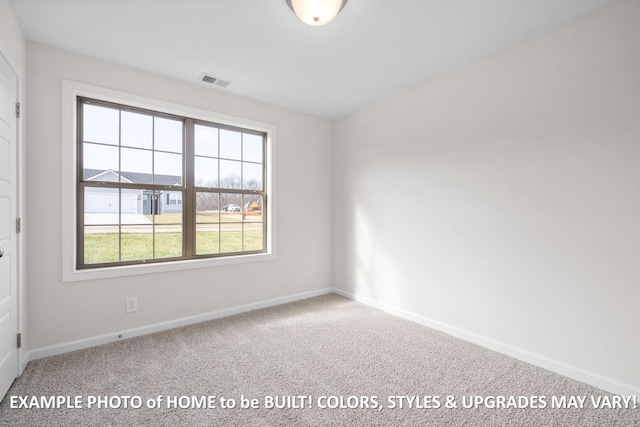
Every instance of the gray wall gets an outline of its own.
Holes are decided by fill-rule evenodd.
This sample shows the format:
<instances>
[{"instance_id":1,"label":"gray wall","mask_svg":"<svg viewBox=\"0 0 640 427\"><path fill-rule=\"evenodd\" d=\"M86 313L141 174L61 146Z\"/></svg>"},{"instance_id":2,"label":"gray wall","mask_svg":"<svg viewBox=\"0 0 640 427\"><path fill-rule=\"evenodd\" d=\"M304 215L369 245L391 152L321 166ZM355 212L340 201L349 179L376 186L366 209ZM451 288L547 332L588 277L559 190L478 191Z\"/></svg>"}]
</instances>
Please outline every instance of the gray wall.
<instances>
[{"instance_id":1,"label":"gray wall","mask_svg":"<svg viewBox=\"0 0 640 427\"><path fill-rule=\"evenodd\" d=\"M28 255L30 270L28 290L30 349L35 349L266 300L329 287L331 283L331 156L332 126L330 122L229 95L219 91L96 60L37 44L28 43L28 100L31 107L28 118L29 144L27 155L28 178L27 199L30 249ZM61 79L66 79L225 114L273 124L277 127L276 202L277 242L277 258L271 261L72 283L62 283L61 232ZM125 314L125 299L137 295L139 311L133 314ZM313 208L305 207L303 215L300 202L310 199L315 201Z\"/></svg>"},{"instance_id":2,"label":"gray wall","mask_svg":"<svg viewBox=\"0 0 640 427\"><path fill-rule=\"evenodd\" d=\"M472 64L426 84L362 110L336 123L334 136L334 284L343 290L439 323L601 376L640 388L640 281L640 1L620 1L528 42Z\"/></svg>"}]
</instances>

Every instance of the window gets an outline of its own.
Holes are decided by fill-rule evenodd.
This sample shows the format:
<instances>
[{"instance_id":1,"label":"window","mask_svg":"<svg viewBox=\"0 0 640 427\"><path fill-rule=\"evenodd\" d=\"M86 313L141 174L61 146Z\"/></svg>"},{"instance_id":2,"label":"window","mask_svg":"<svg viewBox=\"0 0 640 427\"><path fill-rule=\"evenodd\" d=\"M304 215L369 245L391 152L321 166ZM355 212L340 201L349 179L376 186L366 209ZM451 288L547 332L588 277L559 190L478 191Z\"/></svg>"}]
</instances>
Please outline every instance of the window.
<instances>
[{"instance_id":1,"label":"window","mask_svg":"<svg viewBox=\"0 0 640 427\"><path fill-rule=\"evenodd\" d=\"M267 217L267 132L239 127L171 113L84 97L77 97L76 186L76 270L266 253L268 248Z\"/></svg>"},{"instance_id":2,"label":"window","mask_svg":"<svg viewBox=\"0 0 640 427\"><path fill-rule=\"evenodd\" d=\"M182 202L181 197L181 193L175 192L166 192L166 204L169 205L180 205Z\"/></svg>"}]
</instances>

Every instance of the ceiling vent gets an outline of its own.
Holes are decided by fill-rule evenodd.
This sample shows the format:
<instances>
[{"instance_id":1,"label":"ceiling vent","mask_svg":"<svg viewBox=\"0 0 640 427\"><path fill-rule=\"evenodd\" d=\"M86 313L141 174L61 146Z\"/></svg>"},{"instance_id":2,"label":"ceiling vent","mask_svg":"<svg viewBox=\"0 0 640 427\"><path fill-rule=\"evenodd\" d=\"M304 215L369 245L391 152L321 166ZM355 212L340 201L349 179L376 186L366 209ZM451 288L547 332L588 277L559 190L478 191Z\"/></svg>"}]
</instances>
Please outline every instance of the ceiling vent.
<instances>
[{"instance_id":1,"label":"ceiling vent","mask_svg":"<svg viewBox=\"0 0 640 427\"><path fill-rule=\"evenodd\" d=\"M216 77L206 73L202 73L199 80L202 82L214 85L220 87L225 88L232 83L231 82L231 81Z\"/></svg>"}]
</instances>

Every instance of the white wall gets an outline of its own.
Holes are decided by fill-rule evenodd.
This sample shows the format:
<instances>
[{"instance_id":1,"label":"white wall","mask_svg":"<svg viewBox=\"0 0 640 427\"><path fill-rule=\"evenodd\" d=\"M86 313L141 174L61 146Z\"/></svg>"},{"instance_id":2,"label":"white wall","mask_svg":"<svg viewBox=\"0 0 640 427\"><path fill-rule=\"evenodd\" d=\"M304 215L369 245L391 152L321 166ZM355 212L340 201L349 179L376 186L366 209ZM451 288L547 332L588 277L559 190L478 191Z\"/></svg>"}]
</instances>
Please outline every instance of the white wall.
<instances>
[{"instance_id":1,"label":"white wall","mask_svg":"<svg viewBox=\"0 0 640 427\"><path fill-rule=\"evenodd\" d=\"M623 0L517 47L506 50L338 121L334 131L334 285L352 294L540 356L609 380L640 388L640 120L640 1Z\"/></svg>"},{"instance_id":2,"label":"white wall","mask_svg":"<svg viewBox=\"0 0 640 427\"><path fill-rule=\"evenodd\" d=\"M92 59L38 44L27 43L29 117L28 186L29 263L31 267L28 285L30 350L46 347L256 302L329 287L331 279L331 156L332 126L329 122L234 96L215 90ZM61 83L63 79L75 81L225 114L273 124L277 127L276 201L277 241L277 259L270 261L120 278L68 283L62 283L61 232ZM139 312L125 315L125 298L129 296L138 296Z\"/></svg>"},{"instance_id":3,"label":"white wall","mask_svg":"<svg viewBox=\"0 0 640 427\"><path fill-rule=\"evenodd\" d=\"M0 0L0 43L9 55L11 60L18 66L20 67L20 72L24 71L26 52L26 44L24 36L6 0Z\"/></svg>"}]
</instances>

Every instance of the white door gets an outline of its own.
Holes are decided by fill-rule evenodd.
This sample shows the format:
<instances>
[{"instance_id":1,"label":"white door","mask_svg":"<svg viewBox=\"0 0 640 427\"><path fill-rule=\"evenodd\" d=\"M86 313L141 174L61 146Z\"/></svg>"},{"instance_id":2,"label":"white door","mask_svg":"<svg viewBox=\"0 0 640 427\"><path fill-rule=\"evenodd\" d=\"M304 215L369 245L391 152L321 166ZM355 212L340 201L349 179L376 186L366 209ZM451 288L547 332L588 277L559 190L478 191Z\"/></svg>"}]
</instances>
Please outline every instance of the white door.
<instances>
[{"instance_id":1,"label":"white door","mask_svg":"<svg viewBox=\"0 0 640 427\"><path fill-rule=\"evenodd\" d=\"M8 389L18 374L18 352L16 344L17 327L17 234L16 229L17 207L17 125L16 110L17 88L17 76L4 58L0 53L0 255L0 322L0 399L5 395Z\"/></svg>"}]
</instances>

